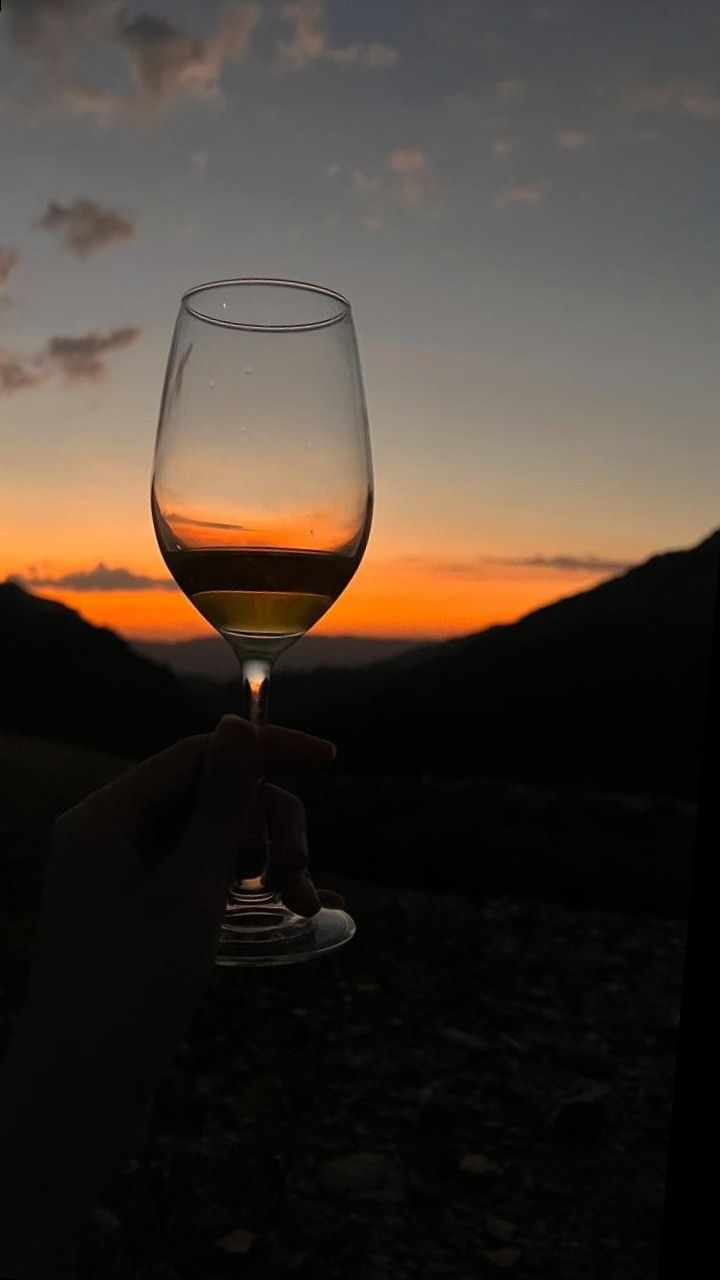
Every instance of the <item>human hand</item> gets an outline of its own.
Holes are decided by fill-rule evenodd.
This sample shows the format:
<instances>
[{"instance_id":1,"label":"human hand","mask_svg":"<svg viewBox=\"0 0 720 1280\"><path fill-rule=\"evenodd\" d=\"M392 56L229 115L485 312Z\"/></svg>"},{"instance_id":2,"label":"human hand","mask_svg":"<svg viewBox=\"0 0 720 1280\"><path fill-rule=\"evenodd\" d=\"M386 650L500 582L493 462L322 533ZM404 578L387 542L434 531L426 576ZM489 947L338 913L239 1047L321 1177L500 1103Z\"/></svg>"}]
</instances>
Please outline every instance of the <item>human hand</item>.
<instances>
[{"instance_id":1,"label":"human hand","mask_svg":"<svg viewBox=\"0 0 720 1280\"><path fill-rule=\"evenodd\" d=\"M321 905L342 906L342 897L327 890L316 891L307 873L308 859L304 808L297 797L262 780L271 768L302 768L329 762L336 754L332 744L305 734L272 726L260 731L234 715L222 718L214 734L188 738L135 767L61 816L55 824L29 988L29 1008L56 1006L62 990L76 1009L83 995L105 1005L111 992L118 1008L132 1009L140 998L149 1006L154 994L175 1005L194 1000L214 960L230 877L257 874L257 846L249 839L245 864L243 839L251 833L261 799L270 842L270 872L286 906L304 916L315 915Z\"/></svg>"},{"instance_id":2,"label":"human hand","mask_svg":"<svg viewBox=\"0 0 720 1280\"><path fill-rule=\"evenodd\" d=\"M186 739L137 766L63 815L55 824L24 1014L5 1063L0 1088L0 1136L9 1155L0 1164L0 1201L5 1194L4 1233L18 1231L22 1249L33 1239L33 1218L20 1226L29 1205L41 1204L46 1253L102 1180L130 1154L137 1125L163 1069L183 1037L213 966L231 875L257 875L257 865L242 866L242 839L248 832L264 774L274 768L296 769L329 763L335 748L321 739L277 727L256 730L246 721L227 715L212 734ZM270 840L272 877L288 908L312 916L322 904L341 906L340 895L315 890L308 876L302 802L284 790L264 783L262 793ZM23 1178L33 1190L22 1198ZM4 1258L0 1231L0 1275Z\"/></svg>"}]
</instances>

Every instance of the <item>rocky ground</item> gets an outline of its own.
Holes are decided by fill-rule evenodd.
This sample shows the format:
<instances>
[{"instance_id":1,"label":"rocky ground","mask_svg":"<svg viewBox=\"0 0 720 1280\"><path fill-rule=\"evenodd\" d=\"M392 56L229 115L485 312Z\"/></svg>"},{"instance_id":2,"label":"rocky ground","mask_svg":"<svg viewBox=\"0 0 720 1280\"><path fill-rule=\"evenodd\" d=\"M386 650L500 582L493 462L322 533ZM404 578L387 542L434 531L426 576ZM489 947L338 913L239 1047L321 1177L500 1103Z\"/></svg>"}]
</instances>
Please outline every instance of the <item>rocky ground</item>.
<instances>
[{"instance_id":1,"label":"rocky ground","mask_svg":"<svg viewBox=\"0 0 720 1280\"><path fill-rule=\"evenodd\" d=\"M188 1040L159 1091L147 1141L88 1220L74 1260L76 1280L185 1280L308 1278L328 1280L477 1280L507 1273L564 1280L653 1280L656 1276L684 948L683 922L496 899L484 902L377 888L327 875L322 882L343 887L359 927L355 940L333 957L279 970L217 970Z\"/></svg>"},{"instance_id":2,"label":"rocky ground","mask_svg":"<svg viewBox=\"0 0 720 1280\"><path fill-rule=\"evenodd\" d=\"M541 794L519 788L447 783L441 796L431 779L406 791L337 779L334 790L307 791L314 852L320 847L318 884L343 888L359 929L353 942L333 956L283 970L216 970L188 1040L162 1083L146 1143L88 1218L70 1270L73 1280L281 1280L489 1280L504 1273L555 1280L656 1280L684 948L683 923L694 815L665 804ZM11 1033L13 1010L19 1008L32 919L44 865L42 831L53 816L123 770L125 762L70 748L0 736L0 1051ZM389 887L394 875L413 874L427 844L429 866L435 869L440 800L447 848L464 832L482 833L484 856L458 896ZM371 848L386 888L327 872L339 830L354 875Z\"/></svg>"}]
</instances>

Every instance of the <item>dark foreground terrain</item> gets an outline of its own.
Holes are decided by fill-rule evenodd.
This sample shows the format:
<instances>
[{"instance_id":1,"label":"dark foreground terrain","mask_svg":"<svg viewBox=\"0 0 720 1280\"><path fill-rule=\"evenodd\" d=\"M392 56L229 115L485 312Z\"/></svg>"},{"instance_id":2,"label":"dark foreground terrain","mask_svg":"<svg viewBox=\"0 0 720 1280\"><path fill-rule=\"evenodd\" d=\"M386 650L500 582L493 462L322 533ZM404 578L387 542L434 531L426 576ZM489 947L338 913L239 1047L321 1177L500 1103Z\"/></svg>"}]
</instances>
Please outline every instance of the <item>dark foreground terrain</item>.
<instances>
[{"instance_id":1,"label":"dark foreground terrain","mask_svg":"<svg viewBox=\"0 0 720 1280\"><path fill-rule=\"evenodd\" d=\"M683 950L681 922L576 911L503 899L482 902L374 889L347 881L348 901L357 918L358 936L337 956L282 971L216 971L187 1043L159 1089L148 1141L88 1219L75 1259L77 1280L247 1277L324 1276L328 1280L492 1277L505 1271L555 1280L655 1280L663 1196Z\"/></svg>"},{"instance_id":2,"label":"dark foreground terrain","mask_svg":"<svg viewBox=\"0 0 720 1280\"><path fill-rule=\"evenodd\" d=\"M479 876L472 891L423 893L322 872L317 881L342 888L359 927L356 938L335 956L283 970L216 970L188 1039L160 1087L147 1140L85 1223L74 1263L75 1280L219 1280L224 1277L348 1280L480 1280L504 1274L562 1280L655 1280L684 950L683 895L663 898L664 917L651 913L634 893L635 910L532 901L542 847L533 848L526 819L505 831L506 847L515 859L516 893L483 890ZM42 859L40 831L45 819L123 767L106 757L7 740L4 767L4 916L0 916L1 1030L4 1044L20 1001ZM593 841L581 827L589 810L565 805L566 843L578 856ZM640 864L628 844L613 874L651 879L653 839L647 839ZM675 863L687 865L687 847Z\"/></svg>"}]
</instances>

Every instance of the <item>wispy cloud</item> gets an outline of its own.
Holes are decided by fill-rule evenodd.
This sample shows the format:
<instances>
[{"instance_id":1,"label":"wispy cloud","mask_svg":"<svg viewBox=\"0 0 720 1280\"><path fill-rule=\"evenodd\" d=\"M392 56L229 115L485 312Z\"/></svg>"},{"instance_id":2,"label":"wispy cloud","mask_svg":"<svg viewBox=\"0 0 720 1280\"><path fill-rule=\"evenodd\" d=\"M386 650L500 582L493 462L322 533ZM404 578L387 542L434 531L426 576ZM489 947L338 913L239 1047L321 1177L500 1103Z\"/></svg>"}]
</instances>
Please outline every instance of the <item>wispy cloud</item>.
<instances>
[{"instance_id":1,"label":"wispy cloud","mask_svg":"<svg viewBox=\"0 0 720 1280\"><path fill-rule=\"evenodd\" d=\"M714 122L720 120L720 90L703 78L675 76L656 76L634 77L614 91L624 109L633 114L679 113L697 121Z\"/></svg>"},{"instance_id":2,"label":"wispy cloud","mask_svg":"<svg viewBox=\"0 0 720 1280\"><path fill-rule=\"evenodd\" d=\"M422 150L415 148L400 148L390 153L373 169L348 168L338 163L327 164L323 171L323 179L352 190L354 201L360 203L363 211L358 216L363 227L372 234L380 230L386 221L399 206L409 210L418 210L428 200L435 190L435 181L430 160Z\"/></svg>"},{"instance_id":3,"label":"wispy cloud","mask_svg":"<svg viewBox=\"0 0 720 1280\"><path fill-rule=\"evenodd\" d=\"M364 64L371 68L386 69L394 67L400 61L400 54L393 48L385 44L377 43L368 45L364 50L362 58Z\"/></svg>"},{"instance_id":4,"label":"wispy cloud","mask_svg":"<svg viewBox=\"0 0 720 1280\"><path fill-rule=\"evenodd\" d=\"M44 50L50 43L59 41L63 44L76 33L78 29L101 14L107 14L111 7L107 0L16 0L9 7L8 15L10 32L16 44L31 51Z\"/></svg>"},{"instance_id":5,"label":"wispy cloud","mask_svg":"<svg viewBox=\"0 0 720 1280\"><path fill-rule=\"evenodd\" d=\"M208 34L195 35L173 20L149 13L129 13L118 0L16 0L9 13L10 35L17 47L42 66L41 98L50 109L63 108L66 114L93 119L106 127L124 119L146 120L187 99L221 103L221 78L226 64L242 61L249 52L254 32L263 19L263 7L258 0L231 0L220 7L214 27ZM284 71L302 71L320 62L386 71L399 62L398 50L380 41L334 45L329 34L323 0L296 0L271 11L290 35L275 42L275 67ZM88 43L120 52L129 73L129 87L111 91L87 81L81 70L81 49Z\"/></svg>"},{"instance_id":6,"label":"wispy cloud","mask_svg":"<svg viewBox=\"0 0 720 1280\"><path fill-rule=\"evenodd\" d=\"M513 138L502 137L494 139L492 146L493 153L500 159L505 159L510 155L517 150L517 140Z\"/></svg>"},{"instance_id":7,"label":"wispy cloud","mask_svg":"<svg viewBox=\"0 0 720 1280\"><path fill-rule=\"evenodd\" d=\"M509 186L498 192L494 198L493 204L496 210L503 210L513 205L518 204L532 206L538 206L544 203L546 191L546 184L537 182L521 182Z\"/></svg>"},{"instance_id":8,"label":"wispy cloud","mask_svg":"<svg viewBox=\"0 0 720 1280\"><path fill-rule=\"evenodd\" d=\"M77 337L53 336L36 355L27 355L0 349L0 394L6 395L34 388L55 373L60 373L67 383L100 381L107 373L107 357L109 353L129 346L141 335L141 328L128 326L103 334L93 332Z\"/></svg>"},{"instance_id":9,"label":"wispy cloud","mask_svg":"<svg viewBox=\"0 0 720 1280\"><path fill-rule=\"evenodd\" d=\"M566 553L550 556L537 555L522 557L499 557L484 555L469 556L460 558L436 557L412 554L402 558L407 562L442 576L455 577L476 581L497 580L499 567L542 569L581 574L610 574L624 572L635 562L619 559Z\"/></svg>"},{"instance_id":10,"label":"wispy cloud","mask_svg":"<svg viewBox=\"0 0 720 1280\"><path fill-rule=\"evenodd\" d=\"M471 146L471 135L475 134L482 149L490 147L497 158L502 160L518 150L528 125L526 104L530 95L530 85L527 80L517 77L509 77L473 90L450 94L445 101L445 105L453 120L453 127L466 135L466 145Z\"/></svg>"},{"instance_id":11,"label":"wispy cloud","mask_svg":"<svg viewBox=\"0 0 720 1280\"><path fill-rule=\"evenodd\" d=\"M520 106L526 101L529 87L527 81L519 78L508 78L499 81L496 87L496 93L498 98L505 106L512 107Z\"/></svg>"},{"instance_id":12,"label":"wispy cloud","mask_svg":"<svg viewBox=\"0 0 720 1280\"><path fill-rule=\"evenodd\" d=\"M80 197L66 206L56 202L51 202L36 225L56 234L62 245L77 256L84 257L96 250L114 242L132 239L136 233L134 223L125 215L114 210L103 207L93 199Z\"/></svg>"},{"instance_id":13,"label":"wispy cloud","mask_svg":"<svg viewBox=\"0 0 720 1280\"><path fill-rule=\"evenodd\" d=\"M530 16L531 21L542 23L555 21L568 15L568 7L564 4L543 4L537 6L531 11Z\"/></svg>"},{"instance_id":14,"label":"wispy cloud","mask_svg":"<svg viewBox=\"0 0 720 1280\"><path fill-rule=\"evenodd\" d=\"M424 202L431 190L432 178L429 160L423 151L416 149L400 149L392 153L389 159L389 168L396 177L396 193L401 202L411 208L415 208Z\"/></svg>"},{"instance_id":15,"label":"wispy cloud","mask_svg":"<svg viewBox=\"0 0 720 1280\"><path fill-rule=\"evenodd\" d=\"M621 572L629 568L635 562L623 560L599 557L593 555L579 556L571 554L559 554L554 556L531 556L509 560L505 563L523 566L557 569L574 572Z\"/></svg>"},{"instance_id":16,"label":"wispy cloud","mask_svg":"<svg viewBox=\"0 0 720 1280\"><path fill-rule=\"evenodd\" d=\"M590 139L589 134L583 131L577 130L561 130L556 132L554 140L556 145L563 150L568 150L572 151L585 149L589 145Z\"/></svg>"},{"instance_id":17,"label":"wispy cloud","mask_svg":"<svg viewBox=\"0 0 720 1280\"><path fill-rule=\"evenodd\" d=\"M91 117L106 125L125 117L147 117L184 98L218 100L221 73L226 62L241 60L247 51L253 31L262 18L262 6L254 0L231 0L220 8L214 30L204 38L195 37L171 21L145 13L130 16L115 0L23 0L11 10L11 34L17 46L41 62L48 81L43 90L70 114ZM109 92L87 82L78 75L79 46L91 38L97 43L115 47L124 55L132 84L127 91Z\"/></svg>"},{"instance_id":18,"label":"wispy cloud","mask_svg":"<svg viewBox=\"0 0 720 1280\"><path fill-rule=\"evenodd\" d=\"M530 91L529 81L513 76L480 88L451 93L446 100L448 107L455 113L476 124L488 129L509 131L514 128L520 109L526 104Z\"/></svg>"},{"instance_id":19,"label":"wispy cloud","mask_svg":"<svg viewBox=\"0 0 720 1280\"><path fill-rule=\"evenodd\" d=\"M107 92L75 80L61 86L58 95L59 104L69 115L90 118L105 126L111 126L127 108L127 101L119 95L111 92Z\"/></svg>"},{"instance_id":20,"label":"wispy cloud","mask_svg":"<svg viewBox=\"0 0 720 1280\"><path fill-rule=\"evenodd\" d=\"M354 169L351 174L351 180L356 191L367 194L376 192L382 185L382 177L378 174L368 174L359 169Z\"/></svg>"},{"instance_id":21,"label":"wispy cloud","mask_svg":"<svg viewBox=\"0 0 720 1280\"><path fill-rule=\"evenodd\" d=\"M362 219L364 228L372 235L380 231L383 226L383 216L378 213L367 213Z\"/></svg>"},{"instance_id":22,"label":"wispy cloud","mask_svg":"<svg viewBox=\"0 0 720 1280\"><path fill-rule=\"evenodd\" d=\"M192 172L199 176L203 176L207 171L209 158L208 151L203 148L194 151L190 158L190 167Z\"/></svg>"},{"instance_id":23,"label":"wispy cloud","mask_svg":"<svg viewBox=\"0 0 720 1280\"><path fill-rule=\"evenodd\" d=\"M168 578L157 578L141 575L122 567L110 568L100 561L96 566L90 569L71 572L56 577L39 575L31 569L27 575L13 574L11 580L28 589L45 588L64 589L82 592L98 591L111 592L117 591L168 590L177 590L175 582Z\"/></svg>"},{"instance_id":24,"label":"wispy cloud","mask_svg":"<svg viewBox=\"0 0 720 1280\"><path fill-rule=\"evenodd\" d=\"M0 395L8 395L35 387L45 380L50 371L42 357L30 357L11 352L0 348Z\"/></svg>"},{"instance_id":25,"label":"wispy cloud","mask_svg":"<svg viewBox=\"0 0 720 1280\"><path fill-rule=\"evenodd\" d=\"M0 294L1 294L8 280L11 273L16 266L19 260L19 254L15 249L5 246L0 246Z\"/></svg>"},{"instance_id":26,"label":"wispy cloud","mask_svg":"<svg viewBox=\"0 0 720 1280\"><path fill-rule=\"evenodd\" d=\"M142 332L141 328L127 326L103 335L93 331L80 337L56 336L50 339L46 349L47 357L56 363L61 373L67 381L97 381L103 378L107 372L106 357L109 352L126 347L135 341Z\"/></svg>"},{"instance_id":27,"label":"wispy cloud","mask_svg":"<svg viewBox=\"0 0 720 1280\"><path fill-rule=\"evenodd\" d=\"M215 32L205 40L196 38L164 18L141 14L134 18L118 17L117 38L121 47L128 56L137 93L136 105L143 112L156 112L180 97L217 98L220 78L225 61L242 59L246 52L254 29L261 20L262 12L260 5L252 0L238 0L224 6L220 11Z\"/></svg>"},{"instance_id":28,"label":"wispy cloud","mask_svg":"<svg viewBox=\"0 0 720 1280\"><path fill-rule=\"evenodd\" d=\"M279 68L292 72L301 72L315 64L324 61L342 65L362 65L376 69L388 69L396 65L399 60L399 55L396 50L382 43L364 44L356 42L343 47L332 45L325 18L325 7L321 0L297 0L281 8L281 17L292 26L291 38L279 42L277 47Z\"/></svg>"},{"instance_id":29,"label":"wispy cloud","mask_svg":"<svg viewBox=\"0 0 720 1280\"><path fill-rule=\"evenodd\" d=\"M15 0L9 5L8 22L9 34L15 45L40 70L37 85L41 105L48 109L64 108L69 114L92 116L106 124L110 124L124 104L121 99L85 84L77 76L76 70L86 44L111 40L117 0Z\"/></svg>"}]
</instances>

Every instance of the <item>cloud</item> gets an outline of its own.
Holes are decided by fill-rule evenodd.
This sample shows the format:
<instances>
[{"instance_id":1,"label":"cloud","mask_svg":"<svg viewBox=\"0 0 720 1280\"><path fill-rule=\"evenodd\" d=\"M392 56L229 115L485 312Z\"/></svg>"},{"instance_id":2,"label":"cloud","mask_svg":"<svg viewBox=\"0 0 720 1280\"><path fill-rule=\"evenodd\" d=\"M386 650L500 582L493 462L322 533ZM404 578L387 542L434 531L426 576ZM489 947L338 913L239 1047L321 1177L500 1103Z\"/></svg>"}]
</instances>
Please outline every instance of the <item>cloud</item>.
<instances>
[{"instance_id":1,"label":"cloud","mask_svg":"<svg viewBox=\"0 0 720 1280\"><path fill-rule=\"evenodd\" d=\"M124 107L123 99L84 83L77 78L76 69L83 45L92 39L108 40L113 32L113 19L118 0L10 0L9 31L15 45L40 66L39 82L41 111L65 110L70 115L89 116L110 125Z\"/></svg>"},{"instance_id":2,"label":"cloud","mask_svg":"<svg viewBox=\"0 0 720 1280\"><path fill-rule=\"evenodd\" d=\"M11 273L16 266L19 260L19 253L15 250L9 247L0 246L0 293L1 293Z\"/></svg>"},{"instance_id":3,"label":"cloud","mask_svg":"<svg viewBox=\"0 0 720 1280\"><path fill-rule=\"evenodd\" d=\"M525 102L528 92L528 85L525 80L517 78L510 78L499 81L496 87L496 93L501 102L507 106L512 107L521 105Z\"/></svg>"},{"instance_id":4,"label":"cloud","mask_svg":"<svg viewBox=\"0 0 720 1280\"><path fill-rule=\"evenodd\" d=\"M565 5L557 4L545 4L535 7L530 14L530 20L535 22L542 23L551 22L568 15L568 10Z\"/></svg>"},{"instance_id":5,"label":"cloud","mask_svg":"<svg viewBox=\"0 0 720 1280\"><path fill-rule=\"evenodd\" d=\"M353 185L356 191L369 194L379 190L382 184L382 178L376 174L367 174L358 169L354 169L351 175Z\"/></svg>"},{"instance_id":6,"label":"cloud","mask_svg":"<svg viewBox=\"0 0 720 1280\"><path fill-rule=\"evenodd\" d=\"M377 213L367 213L363 219L363 224L367 231L373 234L381 230L383 225L383 218L381 214Z\"/></svg>"},{"instance_id":7,"label":"cloud","mask_svg":"<svg viewBox=\"0 0 720 1280\"><path fill-rule=\"evenodd\" d=\"M512 185L497 193L493 202L495 209L503 210L515 204L523 204L533 206L538 206L544 202L546 185L535 182L526 182Z\"/></svg>"},{"instance_id":8,"label":"cloud","mask_svg":"<svg viewBox=\"0 0 720 1280\"><path fill-rule=\"evenodd\" d=\"M42 357L29 357L10 352L0 348L0 395L9 395L16 392L30 389L38 385L48 376L49 370L43 361Z\"/></svg>"},{"instance_id":9,"label":"cloud","mask_svg":"<svg viewBox=\"0 0 720 1280\"><path fill-rule=\"evenodd\" d=\"M404 173L424 172L427 168L427 159L423 152L419 150L398 150L391 154L389 163L392 170L399 173Z\"/></svg>"},{"instance_id":10,"label":"cloud","mask_svg":"<svg viewBox=\"0 0 720 1280\"><path fill-rule=\"evenodd\" d=\"M442 576L458 577L470 580L482 581L497 576L492 567L497 562L487 556L472 556L459 560L411 553L402 557L402 561L408 565Z\"/></svg>"},{"instance_id":11,"label":"cloud","mask_svg":"<svg viewBox=\"0 0 720 1280\"><path fill-rule=\"evenodd\" d=\"M47 107L109 126L124 118L149 118L186 98L218 103L222 73L226 63L243 60L264 11L259 0L231 0L220 8L213 30L206 37L195 36L169 19L149 13L130 13L116 0L15 0L10 12L10 34L16 45L42 63L42 91ZM383 42L355 43L336 48L329 39L323 0L297 0L280 8L281 22L293 25L290 38L278 43L278 66L287 71L300 71L320 61L380 70L393 68L399 61L398 51ZM91 38L100 48L120 50L129 71L131 85L114 93L87 82L79 73L81 46Z\"/></svg>"},{"instance_id":12,"label":"cloud","mask_svg":"<svg viewBox=\"0 0 720 1280\"><path fill-rule=\"evenodd\" d=\"M625 560L621 560L598 557L593 555L579 556L568 554L561 554L549 557L543 556L526 557L505 561L509 564L532 567L551 568L577 572L622 572L631 567L634 562Z\"/></svg>"},{"instance_id":13,"label":"cloud","mask_svg":"<svg viewBox=\"0 0 720 1280\"><path fill-rule=\"evenodd\" d=\"M686 83L681 86L678 98L679 105L683 111L693 119L701 121L715 121L720 119L720 93L706 84L698 82Z\"/></svg>"},{"instance_id":14,"label":"cloud","mask_svg":"<svg viewBox=\"0 0 720 1280\"><path fill-rule=\"evenodd\" d=\"M59 94L60 105L64 107L68 114L80 117L93 118L102 124L108 126L114 123L127 106L125 99L114 93L102 91L78 81L74 81L63 86Z\"/></svg>"},{"instance_id":15,"label":"cloud","mask_svg":"<svg viewBox=\"0 0 720 1280\"><path fill-rule=\"evenodd\" d=\"M515 139L509 138L496 138L492 145L492 149L495 155L500 159L505 159L517 149L517 143Z\"/></svg>"},{"instance_id":16,"label":"cloud","mask_svg":"<svg viewBox=\"0 0 720 1280\"><path fill-rule=\"evenodd\" d=\"M107 13L109 6L107 0L17 0L11 1L9 12L9 30L16 44L31 51L44 50L50 42L68 39L76 29L99 14Z\"/></svg>"},{"instance_id":17,"label":"cloud","mask_svg":"<svg viewBox=\"0 0 720 1280\"><path fill-rule=\"evenodd\" d=\"M108 126L124 115L146 116L183 97L218 99L219 82L224 63L244 56L254 29L262 17L261 5L254 0L232 0L221 7L213 33L204 39L197 39L166 19L142 13L129 17L116 0L21 0L16 0L17 7L11 11L11 33L16 44L43 62L51 99L72 115L88 117ZM107 92L77 77L80 42L92 36L105 45L119 48L127 62L134 87L123 93Z\"/></svg>"},{"instance_id":18,"label":"cloud","mask_svg":"<svg viewBox=\"0 0 720 1280\"><path fill-rule=\"evenodd\" d=\"M555 142L558 147L565 150L581 150L588 146L589 142L589 136L586 132L574 130L562 130L555 133Z\"/></svg>"},{"instance_id":19,"label":"cloud","mask_svg":"<svg viewBox=\"0 0 720 1280\"><path fill-rule=\"evenodd\" d=\"M93 569L74 571L58 577L39 576L31 570L31 576L26 577L18 574L12 575L12 580L21 586L28 588L57 588L78 591L126 591L159 589L164 590L177 590L174 581L168 578L155 578L137 574L125 568L110 568L100 561Z\"/></svg>"},{"instance_id":20,"label":"cloud","mask_svg":"<svg viewBox=\"0 0 720 1280\"><path fill-rule=\"evenodd\" d=\"M190 166L192 171L198 175L204 175L207 171L209 157L207 149L201 148L193 152L190 158Z\"/></svg>"},{"instance_id":21,"label":"cloud","mask_svg":"<svg viewBox=\"0 0 720 1280\"><path fill-rule=\"evenodd\" d=\"M356 215L367 232L374 233L381 229L386 219L398 205L414 210L423 205L433 192L435 185L431 165L425 153L418 149L406 148L396 150L384 159L377 169L368 171L357 168L350 169L337 163L326 166L322 174L326 181L341 179L344 186L352 189L355 211L360 203L362 209Z\"/></svg>"},{"instance_id":22,"label":"cloud","mask_svg":"<svg viewBox=\"0 0 720 1280\"><path fill-rule=\"evenodd\" d=\"M546 569L574 573L595 573L602 574L623 572L632 566L632 561L599 557L592 555L580 556L572 554L559 554L554 556L500 557L478 555L459 559L427 557L423 555L410 555L403 558L409 563L416 564L439 575L481 581L497 578L499 566Z\"/></svg>"},{"instance_id":23,"label":"cloud","mask_svg":"<svg viewBox=\"0 0 720 1280\"><path fill-rule=\"evenodd\" d=\"M54 336L38 354L31 356L0 350L0 394L7 395L36 387L54 372L61 372L66 382L100 381L107 372L106 353L129 346L143 331L137 327L124 327L105 335L91 333L78 337Z\"/></svg>"},{"instance_id":24,"label":"cloud","mask_svg":"<svg viewBox=\"0 0 720 1280\"><path fill-rule=\"evenodd\" d=\"M363 59L364 63L369 67L387 69L395 66L399 61L399 55L397 51L391 47L383 44L371 44L364 50Z\"/></svg>"},{"instance_id":25,"label":"cloud","mask_svg":"<svg viewBox=\"0 0 720 1280\"><path fill-rule=\"evenodd\" d=\"M625 110L633 114L657 114L665 112L673 112L683 114L696 121L712 122L720 120L720 91L703 79L691 77L647 76L622 86L619 93L621 104Z\"/></svg>"},{"instance_id":26,"label":"cloud","mask_svg":"<svg viewBox=\"0 0 720 1280\"><path fill-rule=\"evenodd\" d=\"M432 186L432 176L429 162L424 152L416 149L400 149L392 153L389 159L389 168L397 177L397 194L399 199L409 207L414 208L421 204L429 194Z\"/></svg>"},{"instance_id":27,"label":"cloud","mask_svg":"<svg viewBox=\"0 0 720 1280\"><path fill-rule=\"evenodd\" d=\"M261 6L253 0L236 0L220 10L215 34L204 40L197 39L163 18L142 14L132 18L119 17L117 23L117 39L129 59L137 93L136 105L143 111L158 111L171 101L185 96L210 99L217 97L221 72L225 61L240 59L246 53L253 31L262 18Z\"/></svg>"},{"instance_id":28,"label":"cloud","mask_svg":"<svg viewBox=\"0 0 720 1280\"><path fill-rule=\"evenodd\" d=\"M104 208L92 199L79 197L72 203L64 206L56 202L51 202L36 226L56 233L64 247L82 258L97 249L116 241L132 239L135 234L134 224L127 216L110 209Z\"/></svg>"},{"instance_id":29,"label":"cloud","mask_svg":"<svg viewBox=\"0 0 720 1280\"><path fill-rule=\"evenodd\" d=\"M56 364L66 381L96 381L104 377L107 370L105 357L108 352L126 347L136 340L143 331L138 327L124 327L104 335L94 332L78 337L54 336L46 346L46 356Z\"/></svg>"},{"instance_id":30,"label":"cloud","mask_svg":"<svg viewBox=\"0 0 720 1280\"><path fill-rule=\"evenodd\" d=\"M375 69L388 69L396 65L399 60L399 53L388 45L376 43L365 45L357 42L344 47L332 47L325 21L325 7L321 0L297 0L283 6L280 12L282 18L294 27L290 40L282 41L277 45L280 69L292 72L300 72L319 62L329 61L339 65L362 65Z\"/></svg>"},{"instance_id":31,"label":"cloud","mask_svg":"<svg viewBox=\"0 0 720 1280\"><path fill-rule=\"evenodd\" d=\"M112 24L118 0L9 0L9 33L16 46L39 66L41 74L38 82L41 104L45 109L62 107L72 115L93 115L104 123L110 123L122 103L115 96L76 82L75 69L80 59L83 45L98 38L104 40L112 37Z\"/></svg>"}]
</instances>

